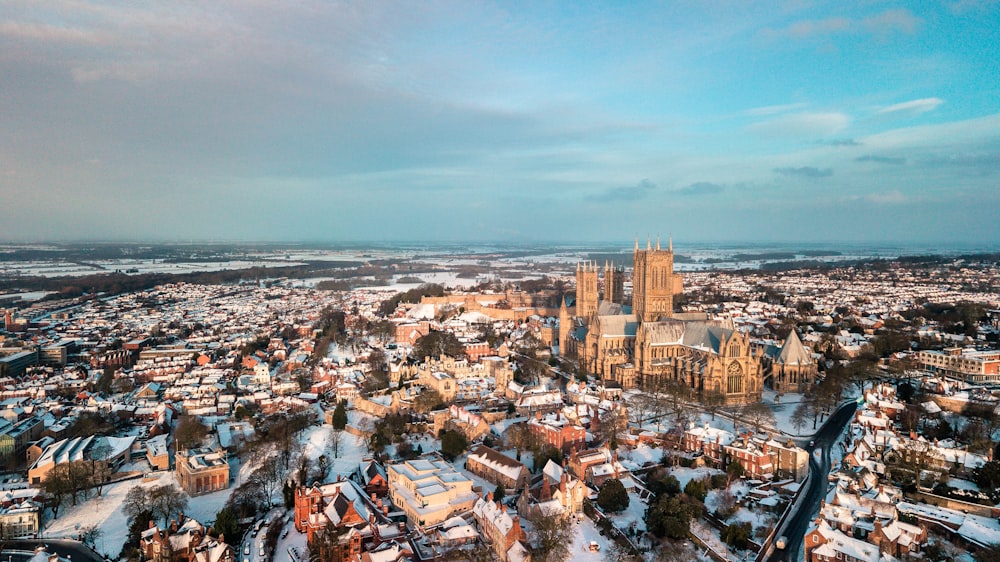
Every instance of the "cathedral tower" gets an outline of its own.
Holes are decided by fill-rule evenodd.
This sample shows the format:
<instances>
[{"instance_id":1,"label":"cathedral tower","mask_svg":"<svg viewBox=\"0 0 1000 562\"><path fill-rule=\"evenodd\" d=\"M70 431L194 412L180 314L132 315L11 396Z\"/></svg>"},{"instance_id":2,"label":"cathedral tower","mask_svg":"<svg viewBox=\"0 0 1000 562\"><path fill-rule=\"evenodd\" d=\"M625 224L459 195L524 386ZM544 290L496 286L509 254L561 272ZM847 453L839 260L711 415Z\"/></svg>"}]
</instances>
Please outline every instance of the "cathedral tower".
<instances>
[{"instance_id":1,"label":"cathedral tower","mask_svg":"<svg viewBox=\"0 0 1000 562\"><path fill-rule=\"evenodd\" d=\"M634 254L633 289L633 312L641 322L652 322L663 316L673 316L673 296L679 283L679 277L673 273L674 254L671 240L667 250L661 250L658 239L654 250L651 246L649 239L645 250L640 250L637 239Z\"/></svg>"},{"instance_id":2,"label":"cathedral tower","mask_svg":"<svg viewBox=\"0 0 1000 562\"><path fill-rule=\"evenodd\" d=\"M606 262L604 269L604 295L603 300L617 304L623 304L624 288L624 268L620 267L616 267L613 263Z\"/></svg>"},{"instance_id":3,"label":"cathedral tower","mask_svg":"<svg viewBox=\"0 0 1000 562\"><path fill-rule=\"evenodd\" d=\"M587 263L578 264L576 274L576 307L575 314L577 317L588 318L597 312L598 306L598 269L596 264Z\"/></svg>"}]
</instances>

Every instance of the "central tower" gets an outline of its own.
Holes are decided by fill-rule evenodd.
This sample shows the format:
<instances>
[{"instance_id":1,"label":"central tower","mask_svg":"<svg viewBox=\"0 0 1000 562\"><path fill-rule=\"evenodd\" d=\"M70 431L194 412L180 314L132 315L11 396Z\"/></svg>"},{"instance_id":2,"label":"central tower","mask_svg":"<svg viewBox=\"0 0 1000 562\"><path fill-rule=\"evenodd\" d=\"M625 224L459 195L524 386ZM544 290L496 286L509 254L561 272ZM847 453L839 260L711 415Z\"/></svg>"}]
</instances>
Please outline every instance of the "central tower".
<instances>
[{"instance_id":1,"label":"central tower","mask_svg":"<svg viewBox=\"0 0 1000 562\"><path fill-rule=\"evenodd\" d=\"M676 277L673 272L674 257L671 238L667 251L661 250L658 239L654 250L651 246L651 242L647 239L647 248L640 251L637 238L634 253L633 284L633 312L640 322L654 322L662 316L673 316L673 296L675 292Z\"/></svg>"}]
</instances>

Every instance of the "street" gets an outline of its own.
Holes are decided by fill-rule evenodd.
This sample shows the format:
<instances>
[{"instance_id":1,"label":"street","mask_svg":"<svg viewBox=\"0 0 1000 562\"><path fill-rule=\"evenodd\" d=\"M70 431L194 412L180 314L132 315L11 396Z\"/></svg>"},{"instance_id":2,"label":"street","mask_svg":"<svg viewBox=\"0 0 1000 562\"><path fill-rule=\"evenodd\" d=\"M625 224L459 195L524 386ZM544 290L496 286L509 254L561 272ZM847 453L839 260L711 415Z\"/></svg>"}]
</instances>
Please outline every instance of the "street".
<instances>
[{"instance_id":1,"label":"street","mask_svg":"<svg viewBox=\"0 0 1000 562\"><path fill-rule=\"evenodd\" d=\"M844 428L853 416L858 404L853 401L844 405L828 419L814 436L815 446L806 448L810 454L809 472L811 476L808 487L802 493L806 494L796 511L791 514L781 535L786 536L788 541L786 549L775 549L766 562L777 562L782 561L793 562L802 559L803 539L810 522L818 512L821 500L825 497L828 489L828 477L830 470L830 452ZM821 459L818 463L813 450L819 450Z\"/></svg>"}]
</instances>

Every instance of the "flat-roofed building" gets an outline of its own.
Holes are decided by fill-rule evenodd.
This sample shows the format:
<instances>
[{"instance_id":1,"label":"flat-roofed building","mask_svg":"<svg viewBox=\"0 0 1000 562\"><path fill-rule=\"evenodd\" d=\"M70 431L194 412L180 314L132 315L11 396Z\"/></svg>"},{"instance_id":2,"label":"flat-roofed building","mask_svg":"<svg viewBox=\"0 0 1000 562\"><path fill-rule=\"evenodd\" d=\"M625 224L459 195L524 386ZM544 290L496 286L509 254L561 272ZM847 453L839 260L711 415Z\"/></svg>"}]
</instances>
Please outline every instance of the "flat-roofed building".
<instances>
[{"instance_id":1,"label":"flat-roofed building","mask_svg":"<svg viewBox=\"0 0 1000 562\"><path fill-rule=\"evenodd\" d=\"M229 488L229 466L226 460L226 453L208 448L196 448L177 452L176 459L176 471L178 480L182 488L191 496L203 494Z\"/></svg>"},{"instance_id":2,"label":"flat-roofed building","mask_svg":"<svg viewBox=\"0 0 1000 562\"><path fill-rule=\"evenodd\" d=\"M960 379L966 382L976 384L993 384L1000 383L1000 350L981 351L952 347L940 351L936 350L928 350L917 352L917 360L923 368L935 373Z\"/></svg>"},{"instance_id":3,"label":"flat-roofed building","mask_svg":"<svg viewBox=\"0 0 1000 562\"><path fill-rule=\"evenodd\" d=\"M389 465L388 470L390 496L393 503L406 514L408 524L421 530L426 530L440 525L452 516L469 512L479 498L478 494L472 490L473 481L455 470L451 464L443 460L435 458L420 458Z\"/></svg>"}]
</instances>

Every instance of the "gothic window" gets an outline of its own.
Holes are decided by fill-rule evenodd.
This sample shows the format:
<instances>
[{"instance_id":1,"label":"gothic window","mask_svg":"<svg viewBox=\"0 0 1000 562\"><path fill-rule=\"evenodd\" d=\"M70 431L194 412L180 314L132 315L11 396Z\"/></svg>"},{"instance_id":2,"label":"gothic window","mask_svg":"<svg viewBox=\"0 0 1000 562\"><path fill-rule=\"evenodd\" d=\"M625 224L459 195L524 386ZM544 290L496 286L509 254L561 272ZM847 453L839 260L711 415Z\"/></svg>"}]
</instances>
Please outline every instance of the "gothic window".
<instances>
[{"instance_id":1,"label":"gothic window","mask_svg":"<svg viewBox=\"0 0 1000 562\"><path fill-rule=\"evenodd\" d=\"M743 374L741 365L737 362L732 362L727 369L727 393L732 394L739 393L743 393Z\"/></svg>"}]
</instances>

